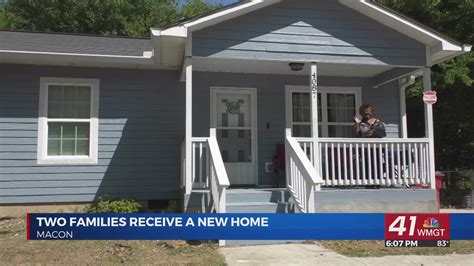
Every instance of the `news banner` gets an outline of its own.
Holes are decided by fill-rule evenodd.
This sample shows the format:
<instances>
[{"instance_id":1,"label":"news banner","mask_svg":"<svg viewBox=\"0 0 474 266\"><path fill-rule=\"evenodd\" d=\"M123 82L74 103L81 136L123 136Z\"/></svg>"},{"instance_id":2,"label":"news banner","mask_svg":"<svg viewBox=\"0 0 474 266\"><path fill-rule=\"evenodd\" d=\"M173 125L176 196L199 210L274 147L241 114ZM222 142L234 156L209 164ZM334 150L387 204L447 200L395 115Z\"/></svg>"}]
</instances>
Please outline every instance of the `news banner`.
<instances>
[{"instance_id":1,"label":"news banner","mask_svg":"<svg viewBox=\"0 0 474 266\"><path fill-rule=\"evenodd\" d=\"M474 214L385 214L381 213L365 214L360 213L356 214L343 213L333 214L67 214L63 213L52 214L32 213L27 215L27 240L34 240L216 240L385 240L385 247L449 247L452 240L474 240Z\"/></svg>"}]
</instances>

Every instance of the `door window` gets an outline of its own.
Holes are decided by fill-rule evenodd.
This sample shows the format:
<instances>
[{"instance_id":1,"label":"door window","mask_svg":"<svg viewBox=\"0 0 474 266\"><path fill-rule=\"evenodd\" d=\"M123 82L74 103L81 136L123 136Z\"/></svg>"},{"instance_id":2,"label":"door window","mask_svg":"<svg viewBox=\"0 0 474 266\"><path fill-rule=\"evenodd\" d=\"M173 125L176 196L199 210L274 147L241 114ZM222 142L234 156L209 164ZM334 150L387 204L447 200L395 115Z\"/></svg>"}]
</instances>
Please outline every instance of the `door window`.
<instances>
[{"instance_id":1,"label":"door window","mask_svg":"<svg viewBox=\"0 0 474 266\"><path fill-rule=\"evenodd\" d=\"M217 138L222 155L223 161L227 163L242 162L252 162L252 124L250 95L236 94L223 94L217 93Z\"/></svg>"}]
</instances>

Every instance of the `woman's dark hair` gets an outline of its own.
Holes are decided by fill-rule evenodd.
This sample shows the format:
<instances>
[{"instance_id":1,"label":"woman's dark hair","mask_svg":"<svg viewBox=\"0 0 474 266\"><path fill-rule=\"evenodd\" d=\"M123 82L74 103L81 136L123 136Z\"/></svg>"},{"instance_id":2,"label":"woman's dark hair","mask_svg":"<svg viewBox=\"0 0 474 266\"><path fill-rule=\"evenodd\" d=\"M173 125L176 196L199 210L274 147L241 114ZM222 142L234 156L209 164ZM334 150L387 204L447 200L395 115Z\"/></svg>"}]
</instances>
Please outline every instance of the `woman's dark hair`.
<instances>
[{"instance_id":1,"label":"woman's dark hair","mask_svg":"<svg viewBox=\"0 0 474 266\"><path fill-rule=\"evenodd\" d=\"M373 105L369 104L362 104L359 109L359 113L360 115L364 115L364 113L366 109L370 109L373 113L375 111L375 107L374 109Z\"/></svg>"}]
</instances>

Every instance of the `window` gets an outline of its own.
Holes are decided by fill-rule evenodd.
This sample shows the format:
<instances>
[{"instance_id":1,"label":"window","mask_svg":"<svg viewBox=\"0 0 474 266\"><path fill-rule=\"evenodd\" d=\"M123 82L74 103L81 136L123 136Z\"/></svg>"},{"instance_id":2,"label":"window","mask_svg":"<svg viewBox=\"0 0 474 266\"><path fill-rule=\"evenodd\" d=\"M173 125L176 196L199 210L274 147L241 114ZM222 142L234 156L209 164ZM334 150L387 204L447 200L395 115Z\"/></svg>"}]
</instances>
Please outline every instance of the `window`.
<instances>
[{"instance_id":1,"label":"window","mask_svg":"<svg viewBox=\"0 0 474 266\"><path fill-rule=\"evenodd\" d=\"M38 142L38 164L95 164L98 160L98 107L99 81L94 79L41 78L40 83L40 96Z\"/></svg>"},{"instance_id":2,"label":"window","mask_svg":"<svg viewBox=\"0 0 474 266\"><path fill-rule=\"evenodd\" d=\"M357 112L357 108L361 105L360 92L360 88L352 88L320 87L318 94L318 109L319 135L322 137L352 137L353 118ZM311 137L311 110L310 95L306 87L293 87L287 87L287 126L291 128L294 137Z\"/></svg>"}]
</instances>

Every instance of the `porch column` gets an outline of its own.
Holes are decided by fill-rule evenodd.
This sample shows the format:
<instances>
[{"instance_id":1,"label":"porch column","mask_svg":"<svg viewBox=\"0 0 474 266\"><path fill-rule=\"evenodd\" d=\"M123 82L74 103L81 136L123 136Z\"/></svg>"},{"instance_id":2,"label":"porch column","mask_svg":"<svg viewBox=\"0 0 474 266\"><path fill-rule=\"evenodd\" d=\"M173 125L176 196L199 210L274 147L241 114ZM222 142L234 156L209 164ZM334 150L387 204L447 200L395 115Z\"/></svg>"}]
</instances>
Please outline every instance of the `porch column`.
<instances>
[{"instance_id":1,"label":"porch column","mask_svg":"<svg viewBox=\"0 0 474 266\"><path fill-rule=\"evenodd\" d=\"M311 64L310 84L311 92L310 91L311 98L311 128L313 143L313 150L312 159L313 165L319 173L319 166L320 164L318 138L319 137L318 116L318 80L317 65L314 61ZM315 190L320 190L320 186L318 184Z\"/></svg>"},{"instance_id":2,"label":"porch column","mask_svg":"<svg viewBox=\"0 0 474 266\"><path fill-rule=\"evenodd\" d=\"M400 121L400 128L401 136L404 140L408 138L407 125L406 104L406 88L411 85L414 84L415 80L415 76L411 75L407 76L405 76L399 79L399 85L400 89L399 93Z\"/></svg>"},{"instance_id":3,"label":"porch column","mask_svg":"<svg viewBox=\"0 0 474 266\"><path fill-rule=\"evenodd\" d=\"M319 135L318 129L319 131L318 124L318 107L317 109L318 103L317 104L318 98L318 85L317 68L317 64L313 62L311 65L310 85L311 87L311 129L313 141L314 148L316 148L317 140L317 139ZM313 159L313 164L316 165L314 161Z\"/></svg>"},{"instance_id":4,"label":"porch column","mask_svg":"<svg viewBox=\"0 0 474 266\"><path fill-rule=\"evenodd\" d=\"M425 114L425 137L429 139L429 168L430 188L435 190L435 165L434 136L433 113L433 109L432 105L428 104L424 104ZM423 83L424 91L432 91L431 84L431 68L427 66L427 67L423 68Z\"/></svg>"},{"instance_id":5,"label":"porch column","mask_svg":"<svg viewBox=\"0 0 474 266\"><path fill-rule=\"evenodd\" d=\"M192 52L191 35L186 43L185 58L184 62L185 66L186 84L185 113L185 194L191 194L193 182L192 177L192 113Z\"/></svg>"}]
</instances>

